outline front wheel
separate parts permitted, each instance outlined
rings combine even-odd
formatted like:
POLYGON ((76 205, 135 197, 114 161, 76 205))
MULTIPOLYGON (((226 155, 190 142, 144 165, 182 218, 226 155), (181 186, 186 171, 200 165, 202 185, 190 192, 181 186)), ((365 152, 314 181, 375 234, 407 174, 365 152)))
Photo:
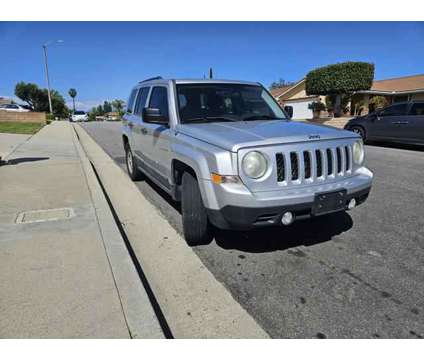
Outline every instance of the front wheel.
POLYGON ((211 227, 208 220, 207 213, 202 200, 198 182, 196 178, 192 174, 185 172, 182 177, 182 193, 181 202, 182 216, 183 230, 186 242, 190 246, 200 245, 208 243, 212 240, 211 227))
POLYGON ((353 126, 352 125, 351 130, 361 136, 362 139, 365 143, 366 137, 365 131, 362 127, 358 126, 353 126))
POLYGON ((128 173, 130 177, 133 181, 141 180, 142 178, 142 174, 140 170, 138 168, 135 162, 135 160, 130 147, 128 143, 125 146, 126 160, 126 164, 128 173))

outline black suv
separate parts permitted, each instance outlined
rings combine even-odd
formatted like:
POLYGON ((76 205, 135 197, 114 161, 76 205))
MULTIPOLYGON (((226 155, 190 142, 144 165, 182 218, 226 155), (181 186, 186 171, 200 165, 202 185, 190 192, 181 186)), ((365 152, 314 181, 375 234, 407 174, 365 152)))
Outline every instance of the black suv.
POLYGON ((364 141, 369 140, 396 142, 424 145, 424 100, 422 101, 416 101, 396 103, 364 116, 355 117, 346 124, 345 129, 353 131, 361 135, 364 141))

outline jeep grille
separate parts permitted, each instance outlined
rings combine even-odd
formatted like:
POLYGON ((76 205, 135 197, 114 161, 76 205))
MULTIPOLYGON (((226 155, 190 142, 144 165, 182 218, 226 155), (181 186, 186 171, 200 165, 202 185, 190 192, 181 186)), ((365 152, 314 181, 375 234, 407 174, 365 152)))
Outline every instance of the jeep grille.
POLYGON ((280 152, 275 154, 277 173, 277 182, 285 184, 296 183, 301 183, 305 181, 312 182, 338 176, 342 176, 350 174, 352 170, 352 151, 351 146, 338 146, 338 147, 301 151, 292 151, 288 153, 280 152))

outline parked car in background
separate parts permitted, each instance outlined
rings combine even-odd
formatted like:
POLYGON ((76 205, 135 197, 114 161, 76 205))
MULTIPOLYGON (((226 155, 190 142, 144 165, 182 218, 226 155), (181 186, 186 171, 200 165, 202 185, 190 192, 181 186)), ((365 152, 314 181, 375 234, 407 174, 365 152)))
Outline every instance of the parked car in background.
POLYGON ((424 145, 424 101, 412 101, 406 102, 396 103, 364 116, 355 117, 346 124, 345 129, 350 130, 360 135, 364 141, 368 140, 415 144, 424 145))
POLYGON ((4 111, 15 112, 28 112, 31 110, 26 106, 15 104, 2 104, 4 105, 0 105, 0 110, 4 111))
POLYGON ((292 121, 288 115, 262 85, 252 82, 221 80, 169 80, 154 78, 138 83, 132 90, 129 98, 127 111, 123 118, 122 137, 129 177, 134 180, 146 175, 175 200, 181 203, 184 236, 189 245, 202 244, 210 239, 210 224, 222 229, 246 230, 266 226, 289 225, 295 221, 339 211, 349 210, 364 202, 370 191, 373 175, 364 165, 364 149, 361 138, 356 134, 344 130, 292 121))
POLYGON ((71 115, 70 120, 70 121, 75 122, 83 122, 88 121, 89 118, 87 113, 84 111, 76 111, 71 115))

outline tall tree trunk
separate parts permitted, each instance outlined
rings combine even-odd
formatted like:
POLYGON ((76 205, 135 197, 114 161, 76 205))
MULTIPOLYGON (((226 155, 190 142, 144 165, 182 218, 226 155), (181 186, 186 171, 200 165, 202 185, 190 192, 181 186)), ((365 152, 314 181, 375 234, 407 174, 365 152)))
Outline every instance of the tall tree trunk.
POLYGON ((340 117, 341 115, 341 94, 336 94, 335 102, 334 107, 334 116, 336 117, 340 117))
POLYGON ((73 96, 73 112, 75 115, 75 99, 73 96))

